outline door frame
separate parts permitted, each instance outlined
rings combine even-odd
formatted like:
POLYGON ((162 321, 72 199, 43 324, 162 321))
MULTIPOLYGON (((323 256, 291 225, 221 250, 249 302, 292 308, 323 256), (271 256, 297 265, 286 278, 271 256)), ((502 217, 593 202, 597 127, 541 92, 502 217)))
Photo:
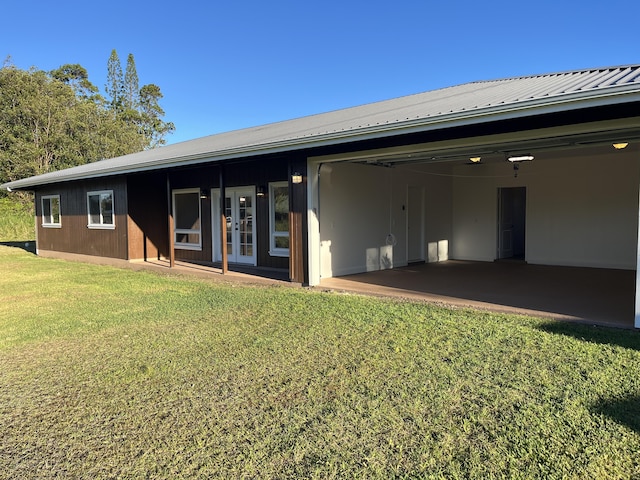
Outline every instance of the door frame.
MULTIPOLYGON (((252 256, 240 256, 236 254, 239 246, 239 234, 234 234, 240 230, 232 229, 232 236, 233 252, 231 258, 228 256, 229 263, 257 266, 256 208, 256 187, 252 185, 248 186, 230 187, 225 188, 225 195, 232 198, 232 209, 237 208, 235 203, 237 198, 242 195, 252 196, 252 201, 253 217, 251 227, 253 254, 252 256)), ((214 261, 218 262, 222 261, 220 221, 221 216, 220 207, 220 189, 216 188, 211 188, 212 235, 212 257, 214 261)))

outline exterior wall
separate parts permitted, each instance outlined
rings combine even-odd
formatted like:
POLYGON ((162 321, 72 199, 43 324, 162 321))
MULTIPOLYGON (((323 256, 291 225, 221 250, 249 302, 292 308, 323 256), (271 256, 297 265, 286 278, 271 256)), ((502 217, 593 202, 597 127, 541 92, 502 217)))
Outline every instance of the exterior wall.
POLYGON ((62 252, 122 259, 128 259, 127 246, 127 192, 125 180, 116 178, 106 178, 87 181, 50 185, 39 189, 36 193, 36 207, 37 245, 38 251, 57 251, 62 252), (100 190, 113 190, 114 201, 115 229, 94 229, 88 228, 87 200, 87 192, 100 190), (60 195, 61 221, 61 228, 42 227, 42 204, 41 199, 43 195, 60 195))
MULTIPOLYGON (((288 159, 284 158, 269 159, 224 165, 225 188, 230 188, 248 186, 267 188, 270 182, 286 181, 288 177, 288 159)), ((289 267, 289 259, 285 257, 276 257, 269 254, 270 229, 269 224, 269 200, 267 196, 256 199, 255 205, 257 266, 261 267, 285 269, 289 267)), ((213 262, 213 247, 220 242, 219 235, 214 235, 212 226, 212 215, 215 211, 217 216, 217 205, 212 207, 211 197, 201 199, 201 214, 202 250, 190 250, 176 249, 176 258, 181 260, 208 263, 213 262)), ((220 168, 216 165, 185 169, 170 173, 170 179, 171 189, 199 188, 210 194, 211 189, 218 189, 220 185, 220 168)), ((166 192, 163 202, 166 204, 166 192)), ((220 221, 217 217, 213 221, 220 221)), ((164 189, 166 191, 166 179, 164 189)), ((164 219, 163 224, 168 223, 164 219)))
POLYGON ((127 180, 128 201, 129 209, 128 226, 129 260, 141 259, 152 259, 169 258, 169 233, 166 173, 150 173, 129 176, 127 180))
MULTIPOLYGON (((167 174, 171 189, 197 188, 209 192, 220 185, 220 170, 217 164, 165 172, 150 172, 89 181, 72 182, 44 187, 36 192, 37 248, 43 251, 52 251, 130 260, 161 258, 169 258, 169 210, 167 196, 167 174), (114 190, 115 229, 91 229, 87 227, 87 191, 114 190), (62 228, 42 227, 42 195, 60 195, 62 228)), ((280 158, 225 165, 225 188, 248 186, 268 188, 268 183, 286 181, 289 177, 289 158, 280 158)), ((255 198, 257 266, 284 269, 289 268, 289 258, 270 255, 269 197, 255 198)), ((202 246, 201 250, 190 250, 176 249, 176 259, 207 263, 213 262, 213 242, 220 243, 219 237, 214 238, 212 232, 212 206, 210 198, 202 198, 201 203, 201 224, 202 246)))
POLYGON ((554 153, 538 154, 534 161, 522 164, 516 179, 511 164, 504 162, 471 167, 461 166, 454 168, 453 235, 452 258, 468 260, 493 261, 497 255, 497 218, 498 214, 497 195, 498 188, 522 186, 527 188, 526 208, 525 259, 528 263, 540 264, 631 269, 636 269, 636 239, 638 224, 638 188, 640 177, 640 168, 631 151, 614 151, 609 148, 598 153, 592 149, 590 154, 574 152, 570 154, 554 153))
POLYGON ((323 164, 320 173, 319 190, 320 258, 320 276, 324 278, 402 266, 407 265, 407 228, 408 186, 424 187, 424 253, 426 261, 442 261, 448 258, 447 252, 451 237, 451 202, 452 190, 450 177, 432 176, 432 173, 448 171, 448 167, 439 167, 428 169, 421 167, 392 168, 346 163, 323 164))

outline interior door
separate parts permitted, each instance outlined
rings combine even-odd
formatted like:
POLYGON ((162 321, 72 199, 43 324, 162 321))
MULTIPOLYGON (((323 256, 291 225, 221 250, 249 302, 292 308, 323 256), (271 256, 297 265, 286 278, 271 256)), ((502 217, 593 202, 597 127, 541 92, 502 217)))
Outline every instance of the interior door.
MULTIPOLYGON (((227 255, 228 263, 234 263, 256 265, 255 236, 255 187, 242 187, 225 189, 225 207, 227 255)), ((213 231, 215 250, 215 260, 221 260, 221 248, 215 240, 220 238, 219 190, 215 190, 212 196, 214 203, 213 231)))
POLYGON ((526 187, 515 187, 511 188, 499 188, 498 193, 498 259, 515 258, 520 258, 524 259, 525 252, 526 198, 526 187))

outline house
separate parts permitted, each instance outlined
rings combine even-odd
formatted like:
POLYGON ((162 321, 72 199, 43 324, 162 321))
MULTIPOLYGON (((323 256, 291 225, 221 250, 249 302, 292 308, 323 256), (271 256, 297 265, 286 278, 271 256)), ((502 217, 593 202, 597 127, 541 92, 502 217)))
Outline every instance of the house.
MULTIPOLYGON (((7 183, 2 189, 35 191, 38 254, 53 256, 60 253, 109 257, 132 261, 162 259, 221 265, 224 273, 230 263, 287 271, 292 282, 316 285, 324 278, 408 265, 414 262, 438 262, 454 259, 491 262, 502 258, 518 258, 532 264, 576 266, 639 271, 638 234, 640 167, 640 64, 474 82, 366 105, 206 137, 7 183)), ((640 306, 636 305, 635 327, 640 328, 640 306)))

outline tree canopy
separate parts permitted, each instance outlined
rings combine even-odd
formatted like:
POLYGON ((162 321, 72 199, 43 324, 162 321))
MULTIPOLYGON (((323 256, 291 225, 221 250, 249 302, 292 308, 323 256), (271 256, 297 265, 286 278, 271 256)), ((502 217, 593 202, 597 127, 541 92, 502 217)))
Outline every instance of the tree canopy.
POLYGON ((55 70, 47 72, 34 68, 23 70, 16 67, 8 61, 0 68, 0 183, 135 152, 165 144, 167 135, 175 130, 174 124, 161 120, 165 113, 159 104, 162 94, 158 85, 151 84, 138 88, 138 77, 133 56, 129 55, 124 77, 115 49, 108 61, 108 82, 105 88, 106 97, 90 82, 86 69, 77 64, 66 64, 55 70))

